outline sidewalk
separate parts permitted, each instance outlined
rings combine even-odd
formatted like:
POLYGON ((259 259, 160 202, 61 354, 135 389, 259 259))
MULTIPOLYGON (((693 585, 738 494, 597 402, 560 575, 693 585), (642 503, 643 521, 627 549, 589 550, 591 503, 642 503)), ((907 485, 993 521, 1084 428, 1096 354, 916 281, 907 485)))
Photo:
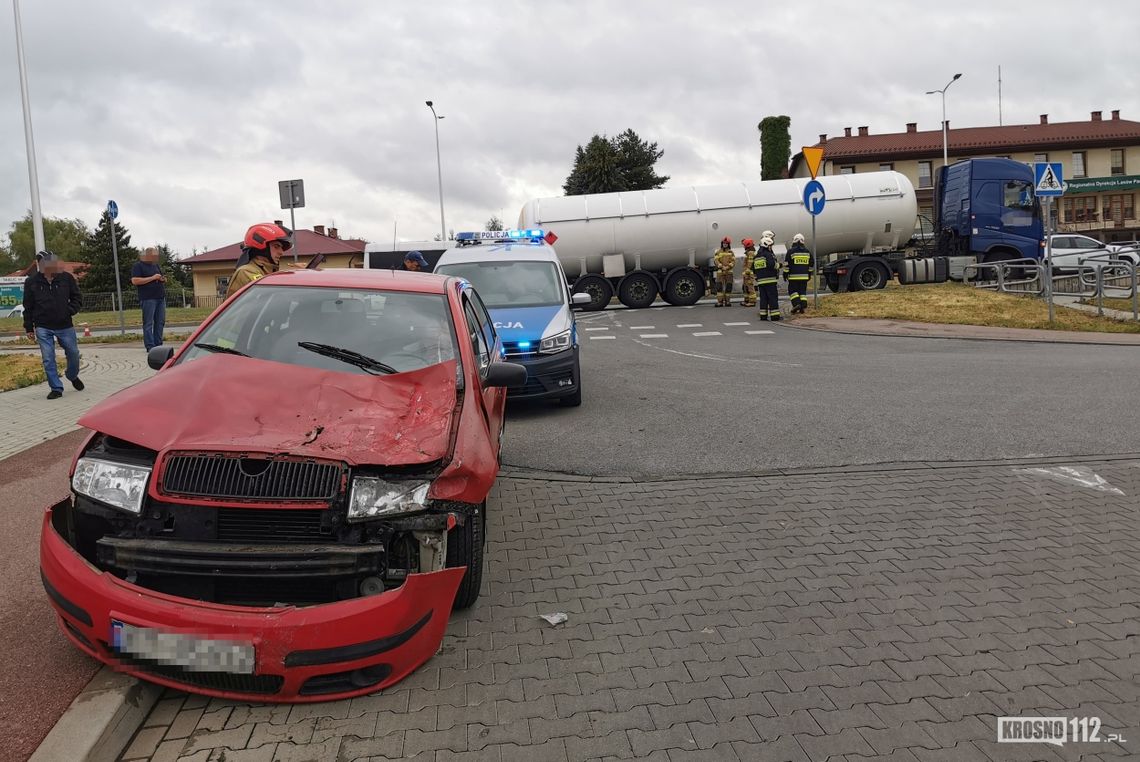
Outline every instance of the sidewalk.
POLYGON ((46 399, 48 388, 46 383, 0 393, 4 437, 0 438, 0 459, 8 457, 42 442, 64 434, 77 428, 76 420, 95 404, 121 389, 147 378, 154 373, 148 367, 142 345, 125 347, 90 346, 81 348, 82 359, 81 378, 86 386, 85 391, 77 392, 66 381, 64 395, 61 399, 50 401, 46 399))
MULTIPOLYGON (((1048 343, 1140 346, 1140 334, 1092 332, 1061 331, 913 322, 907 321, 863 318, 813 318, 807 317, 785 322, 785 326, 799 329, 858 335, 980 340, 1014 341, 1048 343)), ((1090 308, 1087 304, 1077 308, 1090 308)))

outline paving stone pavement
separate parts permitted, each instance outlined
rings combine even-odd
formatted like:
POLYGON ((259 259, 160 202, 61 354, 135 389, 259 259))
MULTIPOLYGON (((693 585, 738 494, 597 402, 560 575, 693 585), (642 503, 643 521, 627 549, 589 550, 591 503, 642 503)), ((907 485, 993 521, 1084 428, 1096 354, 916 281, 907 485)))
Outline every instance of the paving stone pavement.
MULTIPOLYGON (((7 392, 0 393, 0 418, 4 435, 0 440, 0 459, 4 458, 77 428, 76 420, 95 404, 118 391, 151 376, 154 372, 147 366, 145 353, 142 347, 96 347, 80 345, 82 360, 80 376, 85 385, 84 392, 75 391, 68 382, 64 382, 64 396, 56 400, 47 400, 48 387, 46 383, 7 392)), ((39 351, 31 350, 37 357, 39 351)))
POLYGON ((804 760, 924 762, 1140 758, 1140 460, 1118 459, 1056 465, 995 464, 785 476, 628 483, 501 478, 491 510, 485 594, 471 611, 454 614, 440 653, 401 684, 376 696, 311 705, 250 705, 167 692, 122 758, 206 762, 265 760, 661 760, 804 760), (1095 716, 1127 743, 997 745, 995 722, 1000 715, 1095 716), (570 621, 552 628, 538 615, 566 611, 570 621))

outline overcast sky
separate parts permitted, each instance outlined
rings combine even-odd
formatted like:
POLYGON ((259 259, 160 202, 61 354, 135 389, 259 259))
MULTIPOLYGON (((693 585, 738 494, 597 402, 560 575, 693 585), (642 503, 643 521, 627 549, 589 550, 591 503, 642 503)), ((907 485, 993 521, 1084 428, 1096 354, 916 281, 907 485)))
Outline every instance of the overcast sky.
MULTIPOLYGON (((786 114, 792 118, 793 151, 848 126, 868 125, 874 133, 939 126, 940 100, 923 92, 941 86, 958 70, 965 75, 948 93, 951 127, 997 124, 997 66, 1002 64, 1004 123, 1089 119, 1090 110, 1122 109, 1123 118, 1140 119, 1140 69, 1118 41, 1140 29, 1140 11, 1134 1, 1084 3, 1076 14, 1072 2, 834 3, 587 1, 504 2, 225 0, 24 0, 22 7, 43 211, 95 223, 108 197, 116 200, 137 244, 168 241, 181 254, 231 243, 254 221, 289 217, 278 207, 277 180, 303 177, 309 206, 298 211, 297 226, 337 225, 343 235, 390 241, 396 221, 400 239, 428 239, 439 230, 434 136, 427 98, 445 118, 440 124, 447 223, 454 230, 478 228, 493 213, 512 225, 528 198, 559 194, 578 142, 631 127, 666 150, 658 169, 679 185, 757 179, 761 167, 756 123, 765 115, 786 114)), ((30 208, 11 8, 0 2, 0 132, 0 227, 30 208)))

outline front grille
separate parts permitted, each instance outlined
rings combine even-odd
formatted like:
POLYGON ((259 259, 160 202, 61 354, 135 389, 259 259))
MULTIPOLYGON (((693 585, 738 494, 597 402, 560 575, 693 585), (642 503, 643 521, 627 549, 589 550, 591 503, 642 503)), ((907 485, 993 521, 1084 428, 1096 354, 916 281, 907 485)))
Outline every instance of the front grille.
POLYGON ((166 494, 199 497, 272 501, 277 500, 329 500, 340 491, 344 469, 343 464, 317 461, 256 458, 227 455, 181 454, 167 458, 163 475, 162 491, 166 494))
POLYGON ((526 349, 519 348, 519 341, 503 341, 503 349, 506 354, 510 356, 527 356, 536 354, 538 349, 538 342, 529 342, 526 349))
POLYGON ((220 508, 217 512, 217 540, 223 542, 254 544, 308 543, 328 540, 331 536, 331 526, 323 526, 322 521, 329 512, 321 509, 270 509, 250 508, 246 509, 220 508))
POLYGON ((100 643, 122 663, 150 675, 189 685, 211 690, 245 694, 272 695, 279 693, 284 683, 283 675, 255 675, 192 671, 179 666, 166 665, 136 658, 116 651, 105 643, 100 643))

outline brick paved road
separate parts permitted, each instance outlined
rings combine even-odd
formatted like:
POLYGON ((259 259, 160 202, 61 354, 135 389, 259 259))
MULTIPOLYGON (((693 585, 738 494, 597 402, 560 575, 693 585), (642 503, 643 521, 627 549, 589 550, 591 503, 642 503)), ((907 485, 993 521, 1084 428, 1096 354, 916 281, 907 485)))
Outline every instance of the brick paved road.
POLYGON ((455 615, 441 654, 395 689, 365 699, 306 706, 251 706, 167 694, 124 758, 245 761, 392 759, 586 760, 599 758, 664 760, 996 760, 1140 758, 1140 512, 1140 460, 1076 463, 1075 473, 1002 464, 933 469, 635 483, 503 479, 491 525, 486 593, 471 613, 455 615), (996 715, 1099 715, 1106 730, 1124 731, 1127 745, 996 745, 996 715), (570 622, 551 628, 538 614, 567 611, 570 622))

